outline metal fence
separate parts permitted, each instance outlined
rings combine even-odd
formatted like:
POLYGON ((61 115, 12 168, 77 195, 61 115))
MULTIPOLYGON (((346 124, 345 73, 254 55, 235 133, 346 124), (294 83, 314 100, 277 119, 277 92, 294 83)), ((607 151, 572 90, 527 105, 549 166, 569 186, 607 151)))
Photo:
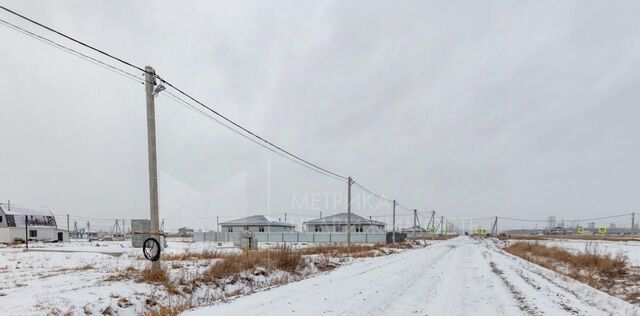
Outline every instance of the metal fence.
MULTIPOLYGON (((255 232, 254 237, 260 242, 293 242, 316 243, 347 243, 347 233, 332 233, 310 232, 255 232)), ((240 233, 236 232, 194 232, 193 241, 233 242, 238 239, 240 233)), ((386 243, 386 233, 351 233, 351 242, 356 243, 386 243)))

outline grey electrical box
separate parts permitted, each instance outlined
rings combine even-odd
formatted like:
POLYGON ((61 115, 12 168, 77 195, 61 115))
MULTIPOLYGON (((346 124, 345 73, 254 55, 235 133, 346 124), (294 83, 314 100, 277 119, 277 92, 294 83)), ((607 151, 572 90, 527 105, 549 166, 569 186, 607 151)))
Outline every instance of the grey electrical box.
MULTIPOLYGON (((143 244, 146 239, 151 237, 151 221, 148 219, 132 219, 131 222, 132 244, 132 247, 137 248, 142 248, 143 244)), ((160 232, 160 238, 159 242, 161 247, 165 248, 167 246, 166 241, 162 232, 160 232)))

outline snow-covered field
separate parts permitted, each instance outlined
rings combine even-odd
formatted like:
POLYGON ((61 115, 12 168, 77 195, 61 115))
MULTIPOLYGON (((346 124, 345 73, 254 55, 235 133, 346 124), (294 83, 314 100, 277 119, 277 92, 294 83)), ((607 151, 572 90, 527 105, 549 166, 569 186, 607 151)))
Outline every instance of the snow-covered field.
MULTIPOLYGON (((462 236, 452 240, 431 242, 429 247, 411 250, 387 256, 352 260, 329 272, 319 273, 302 280, 233 299, 226 303, 222 303, 189 311, 187 315, 280 315, 284 314, 313 315, 524 315, 640 315, 640 309, 626 302, 506 253, 491 239, 477 240, 462 236)), ((77 315, 110 312, 114 315, 134 315, 146 309, 148 298, 161 292, 161 286, 135 282, 130 280, 104 281, 107 277, 128 267, 141 268, 149 264, 144 260, 140 260, 140 250, 131 248, 129 242, 73 242, 64 244, 31 245, 43 249, 75 252, 25 252, 19 248, 0 248, 0 315, 39 315, 71 312, 77 315)), ((211 250, 238 252, 229 244, 170 242, 167 252, 175 254, 211 250)), ((624 244, 631 257, 637 255, 637 246, 624 244)), ((566 246, 581 250, 579 243, 561 241, 566 246)), ((607 249, 619 250, 609 245, 607 249)), ((260 245, 267 248, 275 245, 260 245)))
MULTIPOLYGON (((99 314, 109 308, 113 311, 120 310, 122 314, 131 315, 144 309, 143 303, 149 294, 156 291, 156 286, 131 281, 111 282, 104 281, 108 276, 127 267, 144 268, 148 263, 144 260, 140 260, 141 250, 132 248, 130 241, 114 242, 96 242, 80 241, 55 244, 34 243, 29 246, 34 251, 24 252, 22 248, 5 247, 0 249, 0 306, 2 306, 2 315, 40 315, 58 311, 62 314, 68 311, 80 310, 84 313, 92 313, 99 314)), ((195 251, 199 249, 230 249, 209 243, 194 243, 170 242, 167 253, 179 253, 188 250, 195 251)))
POLYGON ((578 240, 556 239, 551 240, 539 240, 533 241, 544 245, 560 247, 571 251, 580 252, 587 249, 591 250, 595 250, 600 253, 612 255, 622 254, 627 256, 631 265, 636 266, 640 266, 640 241, 617 241, 595 240, 578 240))
MULTIPOLYGON (((0 315, 79 315, 90 314, 136 315, 143 311, 169 304, 166 288, 162 285, 155 285, 119 277, 122 273, 130 268, 134 271, 140 271, 149 266, 149 262, 143 259, 141 249, 132 249, 130 241, 113 241, 105 242, 73 241, 64 243, 32 243, 28 252, 24 251, 23 244, 16 247, 0 247, 0 315)), ((200 300, 195 304, 206 304, 235 295, 247 293, 269 286, 282 280, 297 280, 319 272, 312 264, 311 270, 307 269, 296 275, 287 274, 282 271, 275 271, 266 275, 248 273, 240 283, 229 279, 230 284, 220 287, 193 287, 184 292, 184 287, 180 287, 181 292, 172 294, 172 298, 183 298, 189 296, 193 291, 195 299, 200 300)), ((190 243, 170 241, 163 254, 201 253, 206 252, 240 253, 240 250, 227 243, 203 242, 190 243)), ((199 260, 201 259, 164 262, 165 269, 169 270, 172 277, 185 275, 199 275, 219 259, 199 260)), ((260 244, 260 248, 271 248, 281 246, 277 243, 260 244)), ((295 248, 304 248, 311 245, 303 243, 286 245, 295 248)), ((337 264, 348 262, 349 258, 335 258, 337 264)), ((316 256, 311 255, 309 260, 314 260, 316 256)), ((328 260, 322 257, 317 260, 328 260)))
POLYGON ((464 236, 455 239, 436 243, 427 248, 409 251, 391 256, 362 260, 341 267, 332 272, 236 299, 228 303, 223 303, 190 311, 187 315, 406 315, 414 314, 419 315, 640 315, 640 309, 626 302, 504 252, 491 240, 475 240, 464 236))

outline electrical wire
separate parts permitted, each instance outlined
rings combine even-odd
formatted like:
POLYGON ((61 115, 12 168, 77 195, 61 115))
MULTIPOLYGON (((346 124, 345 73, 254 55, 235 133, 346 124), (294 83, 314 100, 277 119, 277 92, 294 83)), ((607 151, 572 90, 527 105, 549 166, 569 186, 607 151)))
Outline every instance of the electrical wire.
POLYGON ((145 73, 147 73, 147 71, 141 67, 135 65, 131 63, 92 46, 65 34, 45 25, 16 12, 5 7, 0 5, 0 9, 12 14, 32 23, 37 25, 50 31, 65 38, 74 42, 97 52, 103 55, 127 65, 145 73))
POLYGON ((332 174, 323 172, 320 169, 310 168, 302 162, 292 159, 292 158, 282 154, 274 149, 244 134, 221 121, 215 117, 202 110, 189 102, 177 96, 169 91, 165 90, 162 94, 167 96, 171 99, 183 105, 216 122, 220 125, 226 128, 240 136, 290 161, 307 168, 320 174, 331 177, 338 180, 344 180, 344 178, 339 178, 332 174))
POLYGON ((347 180, 348 178, 319 166, 302 158, 267 140, 261 136, 240 125, 232 120, 223 115, 217 111, 206 105, 192 96, 161 77, 157 76, 158 79, 163 83, 174 89, 178 92, 222 119, 227 122, 240 129, 246 133, 277 149, 279 151, 295 159, 300 161, 309 166, 322 171, 335 177, 339 178, 343 180, 347 180))
POLYGON ((76 50, 55 42, 49 39, 34 33, 16 25, 7 21, 0 19, 0 23, 25 35, 31 37, 40 41, 53 47, 69 53, 75 56, 85 60, 103 68, 113 72, 133 81, 144 84, 143 79, 139 77, 134 74, 112 65, 85 54, 76 50))
MULTIPOLYGON (((630 216, 632 215, 632 213, 628 213, 626 214, 622 214, 604 217, 593 218, 577 219, 563 220, 566 222, 575 222, 584 221, 601 220, 615 218, 630 216)), ((505 217, 498 217, 499 219, 526 222, 548 223, 550 221, 548 220, 524 219, 505 217)))
POLYGON ((92 50, 117 61, 146 73, 154 76, 163 83, 172 88, 181 94, 209 111, 217 116, 248 134, 273 147, 282 153, 311 167, 332 175, 343 180, 347 180, 347 178, 300 157, 264 138, 223 115, 219 112, 208 106, 167 80, 155 74, 150 73, 141 67, 106 52, 63 33, 9 9, 3 6, 0 6, 1 9, 25 20, 37 25, 65 38, 92 50))
MULTIPOLYGON (((342 180, 346 180, 349 178, 324 168, 301 157, 294 154, 246 128, 213 109, 186 92, 171 82, 154 73, 152 73, 143 68, 121 58, 97 48, 75 38, 0 5, 0 9, 49 31, 100 54, 145 73, 152 75, 157 78, 160 82, 165 84, 184 96, 228 123, 230 126, 209 115, 197 108, 192 104, 167 91, 164 91, 173 97, 175 100, 194 109, 244 137, 265 148, 290 160, 324 175, 333 177, 342 180), (244 134, 234 128, 240 129, 244 134), (264 144, 268 144, 271 148, 264 144)), ((131 73, 73 49, 58 43, 13 24, 3 20, 1 20, 3 24, 27 35, 82 58, 102 67, 139 82, 142 79, 131 73)), ((367 189, 354 181, 356 185, 371 194, 385 201, 392 202, 392 200, 383 197, 367 189)), ((409 210, 407 207, 401 206, 403 208, 409 210)))
POLYGON ((394 202, 394 200, 388 199, 382 196, 371 191, 363 186, 357 182, 356 181, 352 181, 353 185, 354 184, 368 193, 384 201, 392 203, 394 202))

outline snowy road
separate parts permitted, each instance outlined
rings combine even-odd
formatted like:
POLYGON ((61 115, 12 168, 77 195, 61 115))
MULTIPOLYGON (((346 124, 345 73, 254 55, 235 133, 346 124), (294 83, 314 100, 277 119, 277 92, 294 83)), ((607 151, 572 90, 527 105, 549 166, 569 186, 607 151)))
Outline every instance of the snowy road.
POLYGON ((427 248, 405 252, 385 257, 365 259, 339 268, 332 272, 269 290, 238 298, 233 301, 191 311, 188 315, 281 315, 285 314, 320 315, 489 315, 640 315, 640 310, 630 304, 577 282, 563 278, 552 272, 501 252, 490 240, 478 241, 463 236, 453 240, 438 242, 427 248))

